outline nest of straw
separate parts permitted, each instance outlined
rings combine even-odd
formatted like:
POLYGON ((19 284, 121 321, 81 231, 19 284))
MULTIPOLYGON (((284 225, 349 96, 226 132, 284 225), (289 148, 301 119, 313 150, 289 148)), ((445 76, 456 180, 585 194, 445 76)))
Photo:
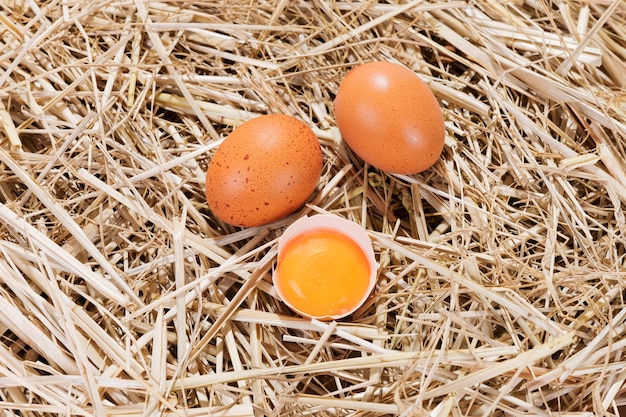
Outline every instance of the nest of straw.
POLYGON ((264 416, 328 415, 479 416, 616 415, 624 399, 626 337, 624 215, 626 196, 625 142, 626 6, 621 1, 401 2, 351 1, 189 2, 10 0, 0 6, 0 408, 5 416, 65 415, 264 416), (318 188, 306 207, 267 227, 239 229, 220 222, 209 212, 204 195, 204 174, 213 152, 236 125, 266 112, 293 115, 312 126, 322 145, 325 164, 318 188), (427 172, 412 176, 396 176, 368 167, 343 144, 334 121, 332 103, 339 82, 350 68, 372 59, 403 63, 427 81, 445 110, 446 144, 441 160, 427 172), (299 318, 278 299, 270 281, 277 239, 295 218, 312 213, 332 213, 363 225, 372 239, 379 266, 377 287, 364 306, 344 321, 324 323, 299 318))

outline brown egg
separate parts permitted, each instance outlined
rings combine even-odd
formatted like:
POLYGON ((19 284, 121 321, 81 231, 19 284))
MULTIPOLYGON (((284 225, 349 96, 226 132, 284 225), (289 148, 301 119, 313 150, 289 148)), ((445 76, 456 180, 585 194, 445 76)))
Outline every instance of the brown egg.
POLYGON ((334 105, 336 121, 343 138, 349 147, 366 162, 379 169, 398 174, 412 174, 424 171, 433 165, 438 159, 443 149, 445 131, 441 108, 428 86, 411 70, 398 64, 387 62, 370 62, 362 65, 350 71, 339 86, 334 105))
POLYGON ((250 120, 237 127, 223 142, 212 158, 206 177, 206 195, 209 206, 215 215, 229 224, 246 227, 262 225, 279 219, 293 212, 305 203, 315 189, 322 171, 322 156, 319 142, 311 128, 301 121, 287 115, 273 114, 258 117, 250 120))

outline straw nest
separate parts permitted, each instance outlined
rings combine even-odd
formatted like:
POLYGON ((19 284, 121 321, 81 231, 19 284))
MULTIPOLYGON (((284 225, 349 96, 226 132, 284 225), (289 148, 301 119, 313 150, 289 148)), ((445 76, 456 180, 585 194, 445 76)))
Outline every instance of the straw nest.
POLYGON ((625 141, 626 7, 621 1, 402 2, 297 0, 196 2, 9 0, 0 5, 0 254, 0 407, 4 415, 245 416, 345 415, 520 416, 615 415, 624 397, 626 338, 624 216, 626 197, 625 141), (322 145, 325 163, 320 185, 305 208, 267 227, 240 229, 219 222, 208 209, 204 195, 204 173, 213 152, 237 124, 264 113, 289 113, 312 126, 322 145), (341 143, 331 107, 339 81, 351 67, 370 60, 400 61, 428 82, 444 110, 447 134, 444 152, 436 166, 416 176, 394 176, 367 166, 341 143), (378 283, 368 303, 347 319, 326 324, 297 317, 279 301, 271 284, 277 238, 296 217, 327 212, 363 224, 372 240, 379 264, 378 283))

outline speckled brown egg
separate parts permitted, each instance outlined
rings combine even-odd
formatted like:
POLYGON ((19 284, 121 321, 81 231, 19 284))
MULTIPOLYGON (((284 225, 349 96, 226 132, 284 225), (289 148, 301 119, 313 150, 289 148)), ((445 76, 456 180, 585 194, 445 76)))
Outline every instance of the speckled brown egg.
POLYGON ((334 106, 337 125, 345 142, 359 156, 374 167, 396 174, 413 174, 424 171, 433 165, 439 158, 444 146, 444 122, 441 109, 435 97, 427 85, 412 71, 401 65, 389 62, 371 62, 359 66, 349 72, 342 81, 337 92, 334 106))
POLYGON ((311 128, 301 121, 286 115, 272 114, 258 117, 250 120, 237 127, 223 142, 214 155, 208 169, 206 179, 206 195, 209 207, 216 216, 232 225, 247 227, 263 225, 279 219, 293 212, 304 204, 316 187, 322 171, 322 155, 319 141, 311 128))

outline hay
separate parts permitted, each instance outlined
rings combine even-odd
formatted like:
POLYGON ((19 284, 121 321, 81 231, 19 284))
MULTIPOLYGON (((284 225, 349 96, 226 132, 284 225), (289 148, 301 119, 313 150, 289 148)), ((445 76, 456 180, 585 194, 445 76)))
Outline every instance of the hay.
POLYGON ((626 345, 625 274, 626 130, 626 7, 619 1, 406 2, 242 1, 202 2, 91 2, 12 0, 0 4, 0 335, 0 407, 3 415, 161 415, 166 416, 425 415, 440 416, 615 415, 626 402, 624 360, 626 345), (310 123, 322 144, 325 166, 318 190, 304 209, 267 227, 239 229, 224 224, 210 214, 203 195, 204 173, 212 153, 234 126, 259 114, 287 113, 310 123), (428 82, 444 108, 448 138, 441 160, 430 170, 416 176, 395 176, 367 167, 341 143, 331 105, 339 82, 351 67, 370 60, 390 60, 409 66, 428 82), (338 323, 323 323, 295 317, 278 299, 270 283, 277 237, 297 216, 329 212, 362 224, 371 236, 380 266, 376 292, 358 312, 338 323))

